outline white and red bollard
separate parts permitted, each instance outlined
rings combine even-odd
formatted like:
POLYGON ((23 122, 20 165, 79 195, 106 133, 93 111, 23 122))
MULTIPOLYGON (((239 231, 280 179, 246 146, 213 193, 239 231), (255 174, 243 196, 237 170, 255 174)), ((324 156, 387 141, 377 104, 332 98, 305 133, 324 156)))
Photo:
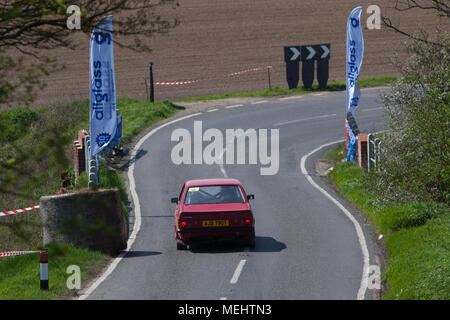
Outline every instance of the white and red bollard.
POLYGON ((48 250, 45 249, 40 251, 40 289, 43 290, 47 290, 49 289, 48 276, 48 250))

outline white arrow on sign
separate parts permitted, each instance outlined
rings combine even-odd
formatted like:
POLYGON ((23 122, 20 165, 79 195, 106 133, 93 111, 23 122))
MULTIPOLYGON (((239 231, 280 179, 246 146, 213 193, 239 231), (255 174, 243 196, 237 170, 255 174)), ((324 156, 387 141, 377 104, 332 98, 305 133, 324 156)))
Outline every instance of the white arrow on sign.
POLYGON ((321 45, 321 47, 324 53, 323 53, 321 57, 322 59, 327 57, 328 56, 330 51, 329 50, 327 46, 323 45, 321 45))
POLYGON ((300 55, 299 49, 298 51, 297 48, 293 47, 290 47, 290 50, 294 53, 290 60, 293 61, 297 60, 297 59, 300 55))
POLYGON ((305 47, 309 50, 309 54, 307 58, 307 60, 309 60, 313 58, 315 56, 316 52, 313 48, 313 47, 306 46, 308 47, 305 47))

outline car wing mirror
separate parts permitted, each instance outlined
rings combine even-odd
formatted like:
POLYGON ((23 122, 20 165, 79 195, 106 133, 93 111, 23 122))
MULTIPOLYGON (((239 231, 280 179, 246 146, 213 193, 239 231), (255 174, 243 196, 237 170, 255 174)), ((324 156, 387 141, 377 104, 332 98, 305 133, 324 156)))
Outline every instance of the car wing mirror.
POLYGON ((178 205, 178 199, 176 196, 175 198, 171 198, 171 203, 177 203, 178 205))
POLYGON ((255 195, 254 194, 250 194, 246 196, 248 197, 247 198, 248 200, 255 199, 255 195))

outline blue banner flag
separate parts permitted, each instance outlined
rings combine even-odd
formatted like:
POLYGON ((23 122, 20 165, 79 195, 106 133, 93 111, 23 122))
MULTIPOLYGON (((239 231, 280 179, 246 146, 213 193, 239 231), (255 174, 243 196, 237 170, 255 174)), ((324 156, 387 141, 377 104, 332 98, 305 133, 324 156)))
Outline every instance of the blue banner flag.
POLYGON ((347 161, 354 162, 355 156, 355 148, 358 138, 354 133, 351 128, 348 122, 348 120, 346 120, 346 124, 348 136, 348 152, 345 161, 345 163, 349 162, 347 161))
POLYGON ((359 76, 360 70, 362 64, 364 52, 364 42, 360 17, 362 11, 362 7, 356 7, 351 13, 347 23, 346 68, 346 81, 347 99, 346 104, 347 112, 354 114, 358 106, 360 98, 360 91, 357 85, 357 81, 359 76))
POLYGON ((111 141, 115 137, 117 124, 116 105, 115 75, 114 70, 113 35, 112 16, 107 16, 100 21, 91 36, 90 43, 90 125, 91 147, 91 156, 94 156, 103 150, 111 141))

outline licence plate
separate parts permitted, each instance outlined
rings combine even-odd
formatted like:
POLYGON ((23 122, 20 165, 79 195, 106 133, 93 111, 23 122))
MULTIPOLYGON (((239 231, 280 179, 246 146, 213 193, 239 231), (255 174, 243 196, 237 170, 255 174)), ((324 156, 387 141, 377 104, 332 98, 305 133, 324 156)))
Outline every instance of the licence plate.
POLYGON ((203 221, 202 222, 202 226, 205 227, 218 227, 229 226, 229 220, 205 220, 203 221))

